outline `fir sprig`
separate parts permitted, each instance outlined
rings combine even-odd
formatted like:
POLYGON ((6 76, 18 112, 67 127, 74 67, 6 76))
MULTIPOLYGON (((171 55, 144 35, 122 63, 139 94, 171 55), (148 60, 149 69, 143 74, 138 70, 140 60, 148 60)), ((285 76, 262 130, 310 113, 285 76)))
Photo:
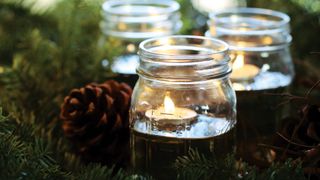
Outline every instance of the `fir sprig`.
MULTIPOLYGON (((44 17, 50 21, 54 22, 50 32, 47 29, 30 24, 25 27, 29 31, 22 31, 18 42, 20 49, 13 48, 13 51, 4 51, 13 57, 13 66, 11 70, 1 75, 1 103, 14 119, 16 124, 21 124, 22 127, 33 126, 33 134, 26 133, 23 127, 15 130, 22 137, 30 143, 36 137, 40 138, 44 141, 48 143, 48 150, 55 152, 52 156, 62 167, 68 171, 79 169, 81 165, 77 157, 71 153, 68 144, 62 135, 58 116, 63 97, 73 88, 95 80, 105 76, 105 72, 96 67, 99 63, 100 58, 97 45, 99 28, 96 27, 99 21, 95 7, 94 9, 95 4, 90 4, 85 1, 63 1, 52 14, 44 17)), ((16 3, 11 13, 15 16, 11 20, 14 28, 19 29, 21 24, 18 22, 24 22, 24 16, 19 16, 14 13, 22 11, 32 18, 33 16, 29 9, 16 3)), ((2 5, 6 8, 6 3, 2 5)), ((7 6, 11 7, 12 3, 7 6)), ((14 33, 11 37, 15 37, 14 33)))
POLYGON ((218 177, 223 179, 234 178, 237 176, 237 172, 235 170, 233 160, 235 159, 231 156, 224 159, 226 161, 221 161, 216 157, 207 157, 202 154, 201 154, 196 150, 190 149, 187 156, 183 156, 178 158, 175 163, 175 166, 179 173, 178 178, 181 179, 211 179, 214 177, 218 177))
POLYGON ((109 168, 105 166, 101 166, 97 164, 83 165, 77 167, 77 170, 73 169, 68 171, 62 168, 64 167, 56 161, 50 147, 50 142, 45 139, 36 136, 34 127, 27 125, 17 123, 18 121, 9 116, 4 116, 0 107, 0 179, 83 179, 90 180, 101 179, 120 180, 139 179, 143 179, 143 177, 138 175, 131 175, 121 170, 115 173, 114 172, 113 168, 109 168))
POLYGON ((295 179, 299 180, 305 179, 301 166, 295 165, 290 159, 284 163, 275 163, 267 169, 260 171, 256 167, 248 166, 245 162, 237 161, 235 157, 230 155, 224 158, 214 156, 210 157, 207 157, 201 154, 196 150, 190 149, 187 155, 178 158, 175 163, 175 167, 178 171, 178 179, 188 179, 192 180, 203 179, 238 179, 253 180, 257 179, 262 180, 270 180, 268 179, 277 180, 295 179))
POLYGON ((2 115, 2 110, 0 110, 0 153, 0 175, 1 179, 40 179, 45 178, 50 179, 63 178, 67 178, 68 174, 64 172, 58 164, 53 159, 50 155, 47 144, 41 139, 34 137, 32 141, 28 140, 26 141, 24 136, 32 136, 33 130, 28 127, 29 131, 21 131, 24 127, 18 124, 10 118, 2 115), (21 134, 19 133, 24 132, 21 134))

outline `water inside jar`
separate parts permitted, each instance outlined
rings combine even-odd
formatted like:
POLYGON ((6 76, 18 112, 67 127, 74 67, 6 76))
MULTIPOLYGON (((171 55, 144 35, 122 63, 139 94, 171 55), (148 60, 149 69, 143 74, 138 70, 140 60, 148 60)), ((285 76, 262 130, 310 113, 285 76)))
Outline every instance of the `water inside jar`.
POLYGON ((227 119, 211 117, 204 115, 199 115, 195 122, 177 125, 178 127, 160 127, 154 125, 155 122, 143 120, 144 119, 138 120, 134 123, 131 136, 132 158, 132 162, 134 169, 138 172, 147 172, 157 179, 175 179, 177 173, 174 171, 173 164, 178 156, 186 155, 190 149, 198 150, 200 153, 208 157, 217 155, 221 158, 234 151, 234 124, 230 123, 227 119))

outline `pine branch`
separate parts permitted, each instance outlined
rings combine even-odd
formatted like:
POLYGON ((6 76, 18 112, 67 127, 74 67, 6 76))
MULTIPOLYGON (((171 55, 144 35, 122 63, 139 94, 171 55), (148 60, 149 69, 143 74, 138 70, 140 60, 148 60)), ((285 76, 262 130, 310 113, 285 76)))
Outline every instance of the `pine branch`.
POLYGON ((103 166, 98 166, 93 164, 82 168, 79 172, 75 177, 77 179, 93 179, 91 180, 99 179, 118 180, 136 180, 143 179, 145 180, 148 179, 138 175, 130 175, 125 172, 121 170, 115 173, 114 172, 113 168, 108 169, 107 167, 103 166))
POLYGON ((236 172, 234 167, 235 163, 234 159, 231 155, 226 158, 221 160, 220 161, 218 157, 206 157, 202 154, 201 154, 196 150, 190 149, 187 156, 183 156, 178 158, 175 163, 175 167, 178 171, 178 179, 211 179, 215 177, 217 177, 220 179, 236 178, 237 176, 237 172, 236 172))
POLYGON ((266 180, 271 179, 276 180, 305 179, 301 166, 297 166, 290 160, 286 161, 284 164, 276 163, 269 168, 263 171, 259 172, 256 168, 248 166, 248 165, 242 162, 237 161, 233 156, 228 156, 222 160, 221 157, 206 157, 203 155, 199 154, 199 152, 191 149, 187 156, 179 157, 175 163, 175 167, 178 171, 178 179, 236 179, 255 180, 253 179, 266 180))
MULTIPOLYGON (((35 145, 41 149, 29 149, 30 152, 36 152, 43 157, 39 164, 45 164, 50 161, 46 157, 56 161, 59 167, 72 172, 78 169, 82 166, 78 157, 71 153, 67 143, 62 136, 60 124, 58 116, 63 97, 70 89, 92 81, 97 77, 104 77, 100 75, 96 76, 93 72, 100 74, 106 74, 96 70, 95 66, 100 58, 96 53, 99 30, 98 25, 99 19, 95 16, 100 13, 95 8, 89 7, 85 1, 62 1, 53 14, 45 17, 49 21, 55 22, 52 29, 54 33, 49 32, 45 29, 32 25, 28 26, 28 31, 21 33, 23 38, 19 39, 19 46, 23 47, 20 51, 6 52, 13 55, 14 63, 12 70, 4 74, 1 74, 2 87, 0 92, 2 97, 1 102, 12 117, 16 128, 14 132, 19 135, 26 144, 35 145), (55 153, 48 156, 39 152, 50 151, 55 153), (36 137, 43 140, 33 142, 36 137), (46 146, 39 146, 45 141, 46 146), (31 128, 33 133, 29 133, 31 128), (72 8, 70 12, 68 8, 72 8)), ((18 9, 24 9, 25 14, 32 14, 29 10, 15 4, 14 13, 18 9)), ((29 161, 34 163, 34 166, 38 166, 37 158, 28 157, 29 161)), ((21 18, 21 22, 25 22, 24 17, 16 16, 17 19, 11 19, 14 23, 21 18)), ((92 169, 99 170, 98 166, 92 169)), ((42 178, 46 177, 44 173, 42 178)))
POLYGON ((319 15, 320 11, 320 1, 308 0, 291 0, 295 3, 303 7, 307 10, 312 13, 318 13, 319 15))
POLYGON ((3 116, 1 109, 0 112, 0 145, 0 177, 4 179, 15 179, 22 178, 27 179, 52 178, 66 178, 67 174, 63 172, 61 168, 50 156, 46 143, 41 139, 34 137, 32 142, 26 141, 24 136, 27 135, 32 136, 33 130, 29 128, 28 132, 23 131, 23 134, 18 134, 20 133, 19 129, 26 128, 22 125, 16 124, 14 120, 13 120, 8 117, 3 116))
POLYGON ((115 172, 113 168, 109 168, 95 164, 87 165, 89 166, 79 165, 76 169, 78 170, 73 169, 69 172, 62 169, 64 168, 56 162, 53 155, 50 151, 52 148, 47 140, 37 136, 33 127, 28 125, 21 124, 17 124, 15 120, 11 118, 2 115, 2 109, 0 109, 0 179, 17 179, 21 178, 26 179, 86 179, 90 180, 99 179, 124 180, 133 179, 143 179, 143 177, 138 175, 131 175, 126 173, 122 170, 115 172))

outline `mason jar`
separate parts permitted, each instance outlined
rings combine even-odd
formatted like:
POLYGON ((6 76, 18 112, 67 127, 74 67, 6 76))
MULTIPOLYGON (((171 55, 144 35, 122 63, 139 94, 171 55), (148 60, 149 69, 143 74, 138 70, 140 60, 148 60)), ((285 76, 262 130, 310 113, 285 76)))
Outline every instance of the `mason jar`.
POLYGON ((280 121, 283 117, 287 115, 288 106, 276 106, 282 102, 279 94, 286 92, 294 77, 294 69, 289 47, 292 40, 290 33, 289 16, 281 12, 266 9, 254 8, 238 8, 234 9, 225 10, 210 14, 209 29, 206 36, 219 38, 227 42, 230 46, 230 54, 233 70, 230 76, 234 89, 236 90, 238 102, 237 106, 238 114, 238 122, 237 127, 239 130, 237 135, 238 149, 245 160, 255 163, 265 164, 272 163, 276 155, 273 151, 260 146, 257 144, 268 144, 272 143, 272 136, 277 132, 280 121))
POLYGON ((160 179, 170 179, 174 178, 174 172, 172 169, 172 165, 177 157, 184 155, 191 149, 196 149, 201 153, 209 156, 214 155, 222 157, 228 153, 233 152, 234 144, 234 127, 236 123, 236 97, 229 78, 231 71, 229 64, 228 45, 222 41, 215 39, 197 36, 184 36, 180 35, 149 39, 142 42, 139 47, 140 64, 137 69, 139 79, 134 88, 132 99, 130 112, 132 161, 133 166, 137 171, 149 173, 160 179))
POLYGON ((108 0, 102 4, 102 15, 103 19, 100 25, 107 42, 115 42, 111 46, 118 44, 117 49, 110 53, 111 54, 117 52, 117 55, 108 61, 105 60, 104 65, 111 61, 111 68, 113 72, 122 75, 132 75, 137 73, 135 71, 140 59, 137 55, 138 44, 142 41, 149 38, 170 35, 177 33, 182 26, 182 22, 180 19, 180 14, 179 12, 180 6, 176 1, 170 0, 108 0))
POLYGON ((290 34, 290 28, 289 24, 290 20, 289 16, 283 13, 267 9, 251 8, 235 8, 237 9, 226 10, 210 14, 209 28, 211 29, 206 34, 211 37, 215 37, 226 41, 230 47, 230 54, 232 59, 234 72, 231 76, 234 87, 237 91, 245 91, 271 89, 288 86, 292 81, 294 74, 294 69, 289 48, 292 38, 290 34))

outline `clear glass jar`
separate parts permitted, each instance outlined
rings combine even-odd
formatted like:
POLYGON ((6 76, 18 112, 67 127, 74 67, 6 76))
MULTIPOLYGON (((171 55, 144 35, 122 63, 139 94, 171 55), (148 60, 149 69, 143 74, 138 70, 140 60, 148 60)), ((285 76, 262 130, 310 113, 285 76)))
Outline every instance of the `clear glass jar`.
POLYGON ((294 70, 289 47, 292 39, 289 26, 290 18, 286 14, 271 10, 255 8, 235 8, 237 9, 226 10, 210 14, 210 21, 208 22, 210 30, 206 34, 207 36, 219 38, 227 42, 230 46, 230 52, 233 64, 233 71, 231 78, 234 88, 238 91, 260 90, 280 88, 287 86, 291 83, 294 75, 294 70))
POLYGON ((132 97, 130 116, 132 133, 131 137, 132 159, 133 166, 137 171, 146 172, 160 178, 172 179, 174 174, 171 169, 174 161, 179 155, 185 155, 190 148, 197 149, 202 153, 209 155, 216 154, 222 156, 233 151, 234 139, 234 135, 233 130, 236 123, 236 98, 229 79, 229 75, 231 71, 229 64, 228 45, 222 41, 214 39, 197 36, 168 36, 159 38, 150 39, 142 42, 139 48, 140 64, 137 70, 139 79, 134 89, 132 97))
POLYGON ((218 12, 210 14, 209 26, 210 30, 205 35, 218 38, 227 42, 230 46, 230 55, 233 67, 233 71, 230 77, 237 95, 237 150, 239 155, 245 160, 250 163, 266 164, 271 163, 275 159, 276 153, 272 150, 259 146, 259 144, 272 144, 272 138, 275 134, 282 118, 286 116, 287 112, 287 106, 275 107, 282 102, 280 96, 272 96, 269 94, 277 94, 284 93, 294 77, 294 69, 289 48, 292 39, 289 25, 290 19, 286 14, 271 10, 255 8, 238 8, 218 12))
POLYGON ((102 12, 103 20, 100 25, 103 34, 108 38, 112 38, 121 43, 121 47, 125 48, 118 57, 114 57, 111 67, 113 72, 123 74, 136 74, 135 70, 139 62, 139 58, 136 53, 138 45, 142 40, 149 38, 170 35, 177 33, 182 26, 182 22, 180 19, 180 12, 179 14, 180 5, 176 2, 172 0, 119 0, 107 0, 102 6, 102 12))

